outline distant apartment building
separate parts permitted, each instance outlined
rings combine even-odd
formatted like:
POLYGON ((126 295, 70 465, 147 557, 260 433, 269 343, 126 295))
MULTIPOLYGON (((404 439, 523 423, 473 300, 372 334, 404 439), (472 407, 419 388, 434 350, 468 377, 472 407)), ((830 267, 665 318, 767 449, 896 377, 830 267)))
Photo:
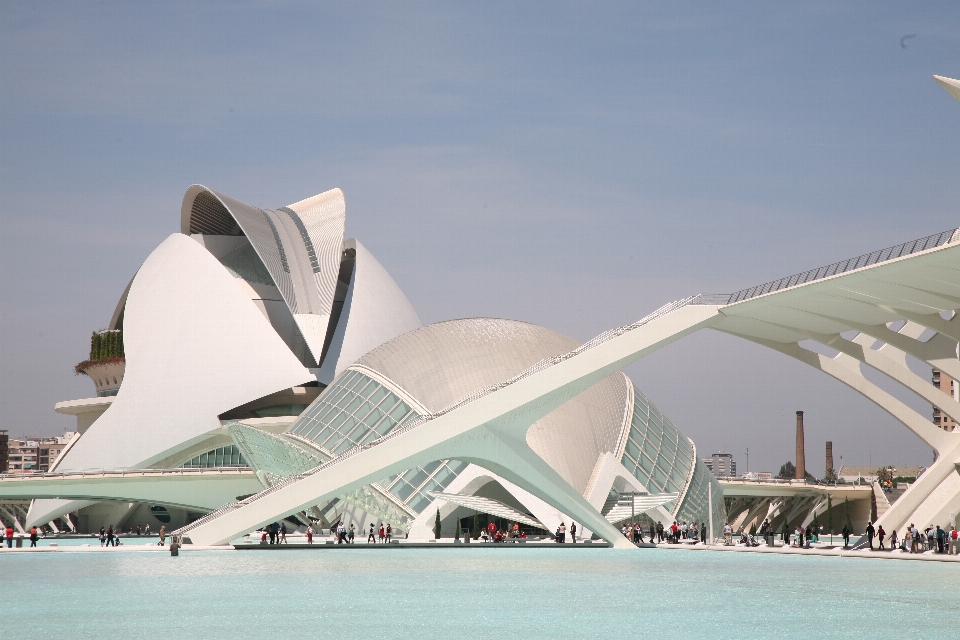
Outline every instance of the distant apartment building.
MULTIPOLYGON (((956 381, 939 370, 933 368, 932 375, 932 382, 934 386, 955 400, 958 400, 958 386, 956 381)), ((953 432, 957 427, 957 423, 938 408, 933 406, 933 421, 936 426, 946 431, 953 432)))
POLYGON ((736 477, 736 463, 733 459, 732 455, 728 453, 715 453, 709 458, 702 459, 702 462, 708 467, 715 477, 736 477))
POLYGON ((0 473, 7 473, 8 467, 8 458, 9 452, 8 448, 9 444, 8 434, 7 430, 0 430, 0 473))
POLYGON ((67 432, 62 436, 55 437, 41 436, 30 436, 22 440, 7 440, 8 459, 6 473, 17 474, 25 474, 49 471, 51 467, 76 434, 75 432, 67 432))

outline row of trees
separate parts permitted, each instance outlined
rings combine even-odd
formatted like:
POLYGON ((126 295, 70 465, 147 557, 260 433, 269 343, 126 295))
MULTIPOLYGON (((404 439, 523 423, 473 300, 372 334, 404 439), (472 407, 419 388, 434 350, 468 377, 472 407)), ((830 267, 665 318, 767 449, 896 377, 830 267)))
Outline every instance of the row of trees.
POLYGON ((90 353, 89 360, 94 361, 117 357, 124 357, 124 350, 122 330, 106 330, 108 331, 93 332, 91 338, 90 353))

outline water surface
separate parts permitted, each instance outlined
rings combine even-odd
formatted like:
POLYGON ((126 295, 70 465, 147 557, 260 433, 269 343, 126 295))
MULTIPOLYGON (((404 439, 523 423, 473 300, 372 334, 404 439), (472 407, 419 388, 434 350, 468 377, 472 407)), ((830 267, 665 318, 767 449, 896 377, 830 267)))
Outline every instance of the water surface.
POLYGON ((185 552, 175 558, 163 553, 68 553, 4 554, 0 559, 6 603, 3 610, 15 614, 17 634, 40 632, 51 637, 102 638, 109 635, 192 638, 247 638, 256 635, 294 634, 311 637, 443 639, 468 637, 569 638, 674 637, 697 638, 815 637, 824 638, 958 637, 960 630, 960 572, 956 564, 762 554, 654 550, 569 549, 394 549, 373 551, 185 552))

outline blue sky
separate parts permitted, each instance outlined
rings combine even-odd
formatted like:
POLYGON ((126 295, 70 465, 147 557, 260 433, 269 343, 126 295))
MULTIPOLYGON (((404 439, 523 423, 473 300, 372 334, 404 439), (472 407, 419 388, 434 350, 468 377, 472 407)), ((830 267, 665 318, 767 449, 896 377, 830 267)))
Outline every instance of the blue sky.
MULTIPOLYGON (((425 323, 458 317, 497 316, 534 322, 584 340, 691 293, 730 291, 959 225, 955 190, 960 159, 960 106, 932 81, 931 74, 960 77, 960 5, 953 3, 388 3, 31 3, 0 3, 0 425, 13 435, 61 433, 74 419, 53 413, 55 401, 92 395, 92 384, 71 371, 84 356, 91 330, 105 326, 123 288, 153 248, 179 227, 179 203, 188 185, 198 182, 258 206, 278 207, 336 186, 347 193, 347 231, 371 249, 407 293, 425 323)), ((743 465, 747 446, 752 470, 775 470, 793 455, 793 414, 807 411, 807 466, 819 472, 826 438, 847 463, 928 464, 931 452, 886 414, 841 385, 787 358, 720 333, 702 332, 646 358, 626 371, 706 454, 730 450, 743 465)))

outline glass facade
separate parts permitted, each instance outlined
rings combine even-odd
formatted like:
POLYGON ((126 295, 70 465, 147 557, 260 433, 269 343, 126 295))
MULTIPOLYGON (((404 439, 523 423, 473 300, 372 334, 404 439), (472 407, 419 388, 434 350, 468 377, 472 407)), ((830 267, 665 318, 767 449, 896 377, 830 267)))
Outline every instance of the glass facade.
POLYGON ((442 492, 468 464, 454 459, 444 461, 436 461, 422 467, 411 469, 378 483, 399 501, 418 514, 434 500, 426 492, 431 491, 442 492))
MULTIPOLYGON (((355 445, 370 442, 388 433, 397 426, 416 419, 420 415, 386 386, 360 372, 347 369, 316 399, 290 428, 289 432, 314 442, 326 453, 337 455, 355 445)), ((420 513, 433 500, 427 495, 427 491, 443 491, 467 464, 459 461, 445 460, 414 468, 380 481, 379 485, 396 500, 416 513, 420 513)))
POLYGON ((726 509, 724 504, 722 488, 711 472, 701 461, 696 460, 694 470, 689 487, 680 507, 675 516, 679 522, 709 522, 707 507, 708 503, 708 485, 713 485, 712 491, 713 505, 713 536, 720 536, 724 525, 726 521, 726 509))
POLYGON ((633 413, 629 432, 621 462, 652 493, 682 493, 688 476, 692 473, 690 484, 679 508, 674 501, 665 504, 664 508, 674 513, 674 517, 680 522, 707 521, 708 484, 713 483, 714 534, 722 529, 726 515, 723 505, 722 488, 704 464, 695 458, 694 449, 691 443, 649 399, 634 387, 635 397, 633 413))
POLYGON ((355 445, 370 442, 386 434, 396 426, 419 417, 417 413, 384 385, 357 371, 347 370, 342 374, 319 396, 290 428, 289 432, 316 443, 321 449, 333 455, 339 455, 355 445))
MULTIPOLYGON (((630 429, 621 462, 652 493, 669 493, 682 492, 694 461, 693 450, 689 440, 638 390, 634 387, 635 397, 630 429)), ((663 506, 672 512, 676 504, 670 502, 663 506)))
POLYGON ((224 467, 248 467, 248 465, 238 448, 234 445, 228 445, 200 454, 182 465, 183 468, 201 468, 224 467))
POLYGON ((252 467, 259 472, 264 472, 271 483, 277 478, 292 476, 313 469, 329 458, 314 450, 310 450, 309 446, 266 431, 237 422, 231 422, 226 425, 229 434, 252 467))

